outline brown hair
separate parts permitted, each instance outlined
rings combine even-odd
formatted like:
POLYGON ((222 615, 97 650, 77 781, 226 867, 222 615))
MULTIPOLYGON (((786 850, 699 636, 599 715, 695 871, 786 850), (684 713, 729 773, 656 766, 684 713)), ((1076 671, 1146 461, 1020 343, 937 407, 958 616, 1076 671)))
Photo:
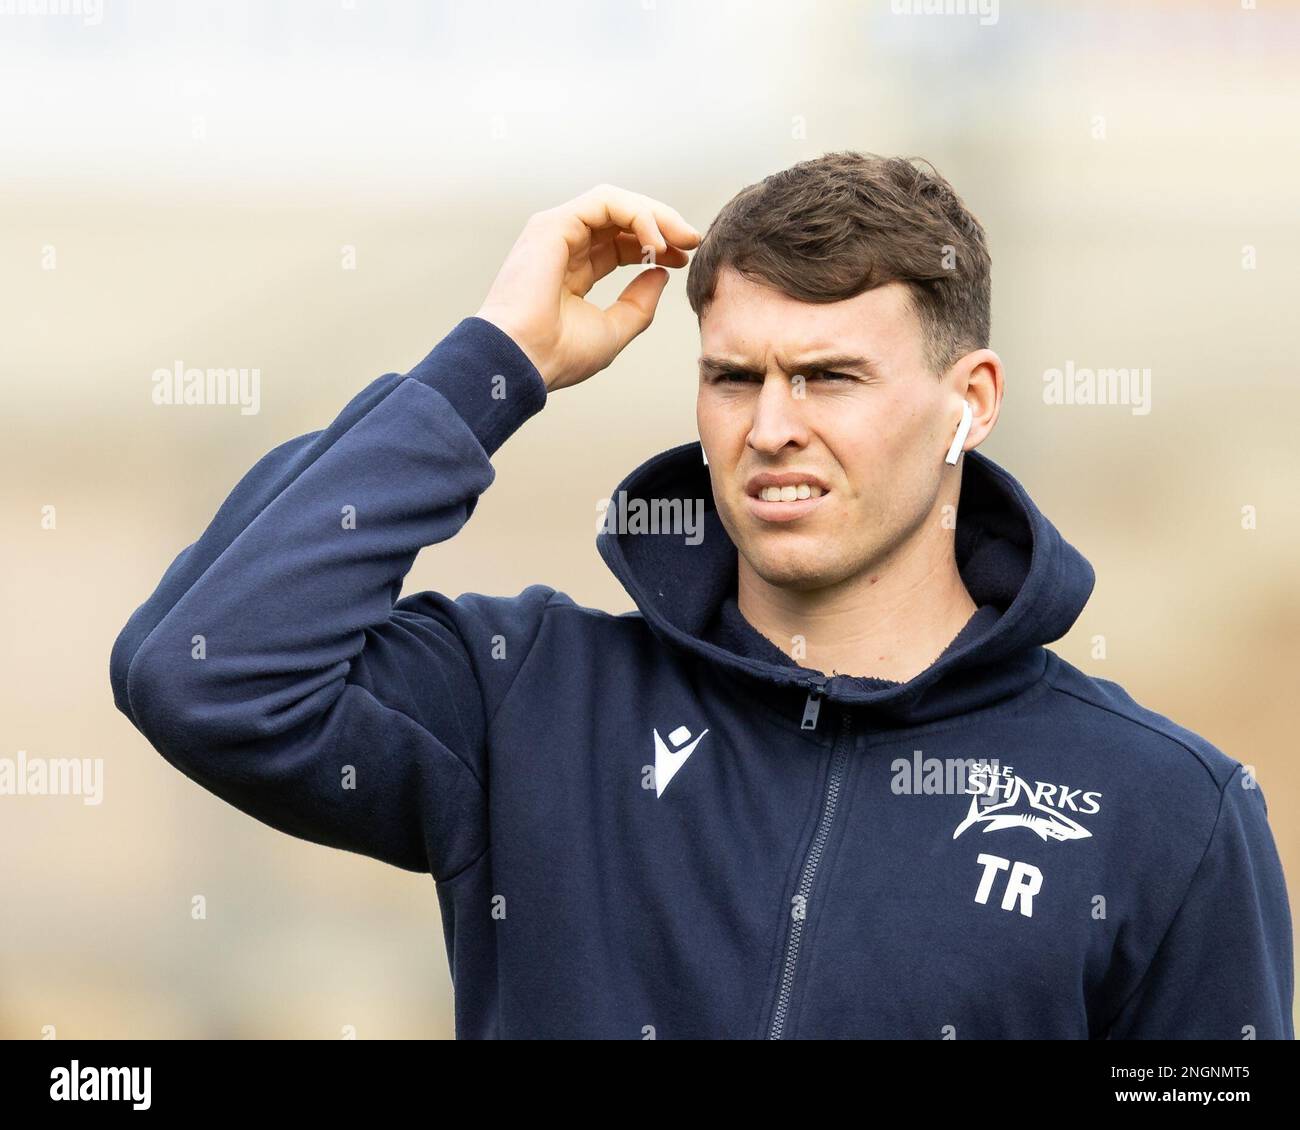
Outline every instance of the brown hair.
POLYGON ((689 267, 686 292, 692 309, 700 318, 713 299, 719 274, 724 266, 800 301, 819 303, 840 301, 894 281, 907 284, 923 332, 927 361, 938 374, 967 352, 988 346, 990 319, 990 260, 982 227, 948 183, 928 162, 843 151, 804 161, 741 190, 715 217, 689 267))

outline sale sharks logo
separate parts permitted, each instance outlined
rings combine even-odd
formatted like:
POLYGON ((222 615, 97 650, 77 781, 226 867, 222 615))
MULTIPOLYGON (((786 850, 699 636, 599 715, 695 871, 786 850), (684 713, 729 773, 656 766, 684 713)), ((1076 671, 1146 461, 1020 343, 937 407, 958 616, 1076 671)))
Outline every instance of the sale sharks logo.
POLYGON ((1044 840, 1066 841, 1091 837, 1091 832, 1065 812, 1091 814, 1100 811, 1100 792, 1088 792, 1038 781, 1030 783, 1015 774, 1012 767, 982 762, 976 764, 967 775, 967 793, 973 794, 967 814, 954 831, 954 840, 975 824, 982 824, 984 833, 1018 827, 1026 828, 1044 840))

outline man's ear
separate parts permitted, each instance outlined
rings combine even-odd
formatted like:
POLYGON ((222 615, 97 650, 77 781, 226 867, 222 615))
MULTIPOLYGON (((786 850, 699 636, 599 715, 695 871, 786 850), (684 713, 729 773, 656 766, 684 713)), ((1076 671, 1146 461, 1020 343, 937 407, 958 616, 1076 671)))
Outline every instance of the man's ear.
POLYGON ((964 445, 964 450, 973 450, 992 432, 998 418, 1004 391, 1004 375, 1002 361, 992 349, 982 348, 965 355, 952 365, 944 377, 945 382, 970 407, 972 419, 964 445))

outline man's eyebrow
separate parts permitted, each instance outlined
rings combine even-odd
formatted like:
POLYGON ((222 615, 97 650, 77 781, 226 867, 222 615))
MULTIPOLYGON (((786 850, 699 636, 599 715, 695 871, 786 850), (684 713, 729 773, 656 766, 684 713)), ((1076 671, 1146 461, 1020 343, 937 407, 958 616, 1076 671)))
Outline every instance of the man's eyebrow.
MULTIPOLYGON (((868 375, 878 375, 878 367, 872 359, 853 354, 839 353, 813 354, 798 360, 789 371, 796 374, 803 372, 843 369, 856 369, 868 375)), ((758 374, 758 370, 744 362, 717 356, 704 355, 699 358, 699 368, 702 375, 713 375, 724 372, 752 373, 758 374)))

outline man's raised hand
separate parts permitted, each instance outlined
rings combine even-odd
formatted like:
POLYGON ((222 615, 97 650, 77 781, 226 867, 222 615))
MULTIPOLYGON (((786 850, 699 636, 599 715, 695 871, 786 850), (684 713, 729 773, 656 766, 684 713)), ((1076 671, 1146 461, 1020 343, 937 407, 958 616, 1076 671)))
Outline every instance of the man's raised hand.
POLYGON ((503 264, 477 316, 497 325, 518 344, 540 373, 549 391, 579 383, 608 366, 622 349, 650 324, 668 277, 667 269, 687 265, 686 251, 699 245, 701 236, 676 210, 654 199, 604 183, 559 206, 532 215, 503 264), (584 298, 594 284, 622 264, 654 263, 631 281, 611 306, 601 309, 584 298))

